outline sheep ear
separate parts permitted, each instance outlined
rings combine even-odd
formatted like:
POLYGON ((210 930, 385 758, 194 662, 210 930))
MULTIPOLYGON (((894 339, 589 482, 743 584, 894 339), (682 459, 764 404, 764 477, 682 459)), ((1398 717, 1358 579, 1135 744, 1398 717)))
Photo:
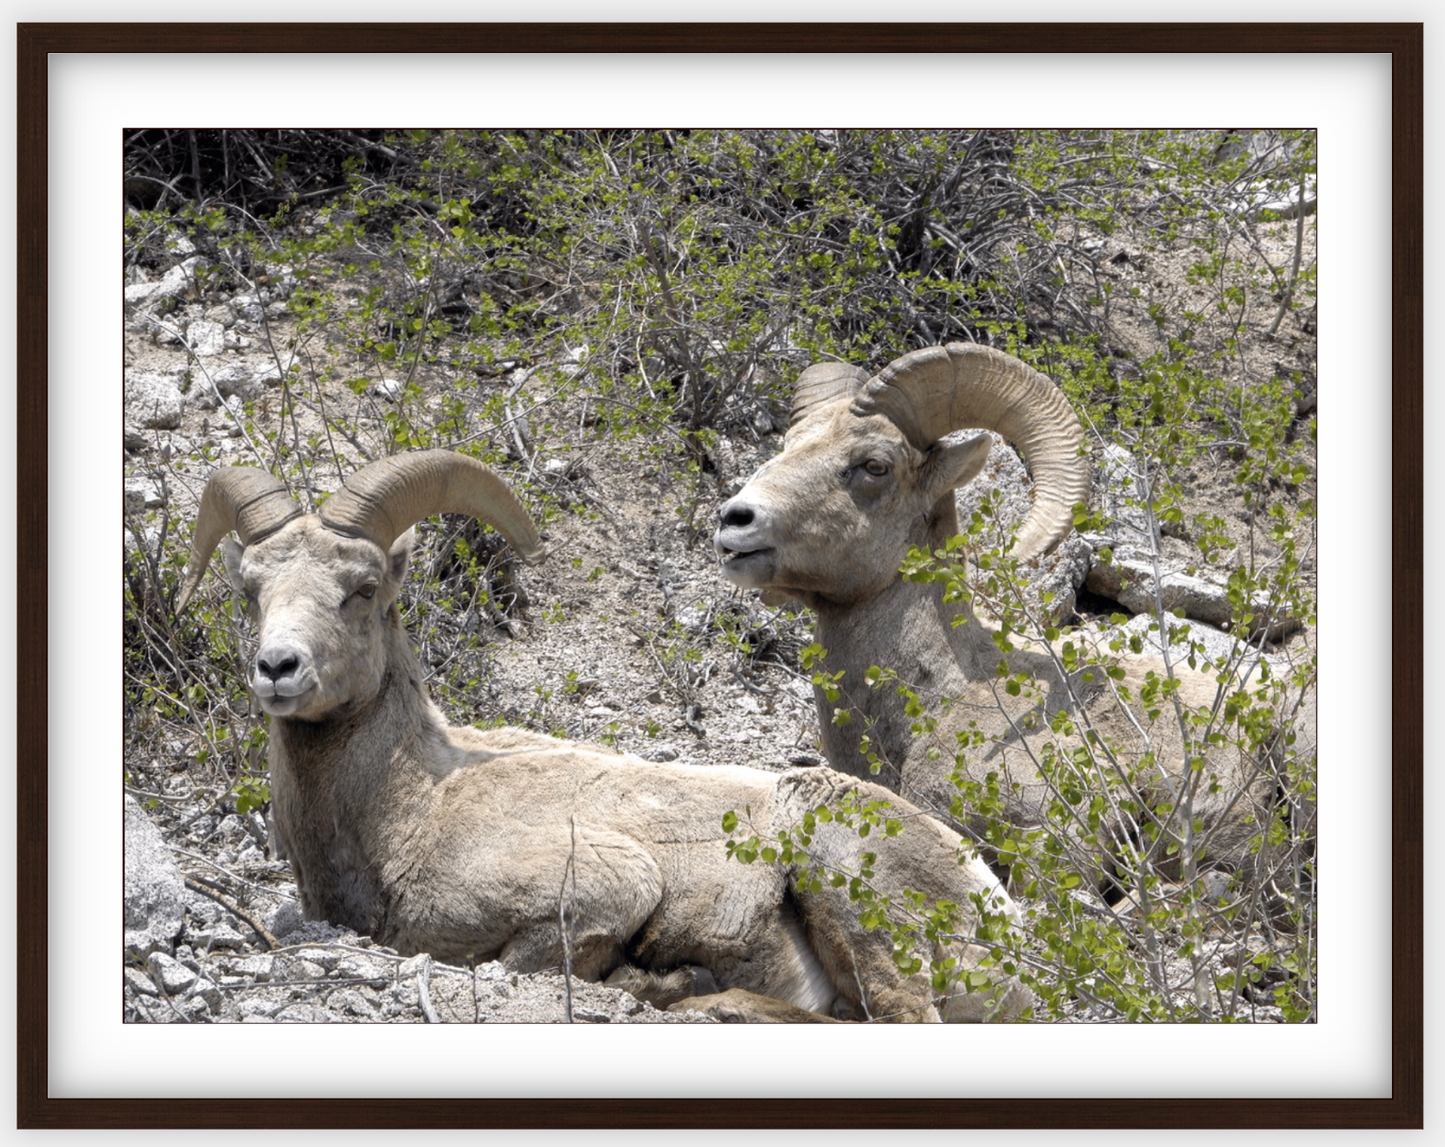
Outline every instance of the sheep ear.
POLYGON ((239 594, 243 593, 240 571, 241 562, 245 547, 230 536, 226 536, 222 540, 223 559, 229 580, 235 593, 239 594))
POLYGON ((406 575, 415 539, 414 528, 407 528, 392 545, 388 557, 387 590, 389 596, 394 597, 398 594, 406 575))
POLYGON ((940 443, 930 451, 924 467, 924 482, 928 500, 935 500, 949 491, 967 484, 981 471, 993 442, 992 436, 986 431, 955 443, 940 443))

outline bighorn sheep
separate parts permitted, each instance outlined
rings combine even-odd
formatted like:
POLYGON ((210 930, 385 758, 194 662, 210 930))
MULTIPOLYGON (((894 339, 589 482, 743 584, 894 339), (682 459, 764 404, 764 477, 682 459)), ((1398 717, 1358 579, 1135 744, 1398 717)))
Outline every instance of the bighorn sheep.
MULTIPOLYGON (((1143 772, 1138 823, 1180 790, 1190 776, 1178 722, 1168 704, 1163 718, 1151 723, 1139 709, 1114 704, 1102 672, 1093 683, 1063 672, 1047 648, 1010 635, 1009 671, 1035 673, 1043 696, 1009 696, 996 676, 1001 648, 967 603, 946 601, 941 584, 911 582, 899 574, 910 545, 936 550, 960 531, 953 492, 979 474, 992 441, 986 432, 958 442, 945 437, 964 428, 995 430, 1020 448, 1032 472, 1035 500, 1012 551, 1024 563, 1045 555, 1071 531, 1074 505, 1088 499, 1091 479, 1079 423, 1062 393, 1046 377, 1009 355, 977 345, 955 344, 908 353, 874 376, 847 364, 815 364, 799 376, 785 447, 720 508, 715 544, 725 578, 743 589, 760 589, 770 605, 794 598, 815 609, 827 674, 842 674, 838 701, 815 688, 824 750, 830 767, 863 778, 880 762, 883 783, 934 814, 947 817, 960 795, 950 777, 963 735, 981 731, 985 743, 967 748, 965 775, 979 784, 996 771, 1006 816, 1019 827, 1048 823, 1054 794, 1036 765, 1052 717, 1062 708, 1073 718, 1075 734, 1057 740, 1076 747, 1085 712, 1090 726, 1135 762, 1148 744, 1158 763, 1143 772), (869 687, 870 667, 889 668, 915 690, 936 727, 915 736, 918 716, 894 687, 869 687)), ((1192 799, 1209 859, 1227 868, 1243 865, 1275 786, 1270 772, 1242 751, 1209 749, 1205 780, 1192 799)), ((1182 703, 1193 707, 1215 703, 1215 678, 1176 667, 1182 703)), ((1151 671, 1163 673, 1159 658, 1125 653, 1118 660, 1135 700, 1151 671)), ((1117 846, 1139 837, 1139 823, 1105 825, 1117 846)), ((1094 879, 1107 884, 1113 846, 1105 845, 1095 856, 1094 879)), ((960 823, 978 832, 979 820, 960 810, 960 823)))
MULTIPOLYGON (((747 809, 759 834, 778 831, 850 790, 914 811, 889 793, 825 769, 774 775, 744 767, 700 768, 658 764, 522 730, 449 727, 428 697, 396 604, 411 553, 413 522, 442 511, 468 514, 494 525, 527 561, 537 561, 544 549, 524 509, 496 474, 458 453, 437 451, 386 458, 361 469, 315 514, 303 513, 279 480, 242 466, 216 470, 205 488, 179 608, 188 605, 219 541, 226 537, 225 561, 233 586, 248 602, 257 628, 247 683, 271 720, 269 746, 274 827, 292 865, 304 915, 351 927, 403 952, 499 960, 518 972, 560 968, 565 958, 558 903, 566 906, 572 972, 593 981, 625 967, 622 978, 699 983, 751 992, 819 1013, 921 1020, 1010 1017, 1026 1007, 1027 992, 1001 975, 994 990, 936 998, 926 975, 901 976, 886 932, 866 932, 851 911, 847 887, 801 892, 778 866, 739 864, 726 856, 723 814, 747 809)), ((963 905, 967 924, 977 895, 1007 913, 1013 908, 986 864, 962 858, 957 834, 919 814, 902 835, 875 845, 834 824, 820 824, 810 847, 814 862, 857 870, 864 843, 873 845, 877 888, 901 901, 905 888, 963 905)), ((986 951, 959 938, 947 950, 973 969, 986 951)))

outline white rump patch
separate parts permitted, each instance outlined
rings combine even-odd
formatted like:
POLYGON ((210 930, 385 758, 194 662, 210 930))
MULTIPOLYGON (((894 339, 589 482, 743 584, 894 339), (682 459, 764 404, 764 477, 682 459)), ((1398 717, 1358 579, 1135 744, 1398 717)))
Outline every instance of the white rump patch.
POLYGON ((788 919, 783 922, 783 943, 779 952, 779 966, 769 978, 768 994, 808 1010, 829 1016, 838 992, 810 947, 801 927, 795 920, 788 919))

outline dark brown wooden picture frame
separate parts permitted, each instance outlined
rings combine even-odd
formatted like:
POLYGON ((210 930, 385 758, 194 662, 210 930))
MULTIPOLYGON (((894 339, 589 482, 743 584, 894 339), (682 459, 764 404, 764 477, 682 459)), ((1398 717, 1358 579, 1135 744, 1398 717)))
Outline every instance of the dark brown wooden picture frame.
POLYGON ((1423 584, 1423 24, 932 25, 882 24, 261 25, 23 24, 18 26, 17 376, 17 435, 18 506, 17 647, 17 961, 29 978, 17 1001, 17 1121, 20 1128, 233 1127, 435 1128, 956 1127, 1414 1128, 1423 1126, 1423 724, 1423 654, 1420 642, 1400 642, 1394 663, 1392 793, 1391 1094, 1389 1098, 1171 1097, 992 1099, 684 1099, 257 1099, 222 1095, 197 1099, 50 1098, 48 1094, 48 702, 49 512, 47 61, 49 53, 157 53, 696 52, 837 52, 1384 53, 1392 58, 1392 602, 1396 617, 1419 617, 1423 584))

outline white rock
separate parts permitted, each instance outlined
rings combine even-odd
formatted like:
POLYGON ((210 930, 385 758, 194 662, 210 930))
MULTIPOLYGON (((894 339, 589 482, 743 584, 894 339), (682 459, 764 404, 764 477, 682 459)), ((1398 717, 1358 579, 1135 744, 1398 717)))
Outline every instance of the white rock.
POLYGON ((186 339, 190 349, 197 357, 204 358, 216 357, 224 352, 226 343, 226 331, 222 324, 206 320, 189 323, 186 329, 186 339))
POLYGON ((127 477, 125 481, 124 494, 124 508, 127 513, 140 513, 147 509, 156 509, 165 505, 165 501, 159 489, 149 480, 138 477, 127 477))
POLYGON ((1151 537, 1147 514, 1142 506, 1128 504, 1131 497, 1136 503, 1142 498, 1141 465, 1127 449, 1111 443, 1106 446, 1094 475, 1095 501, 1101 512, 1110 522, 1101 536, 1104 544, 1130 543, 1147 546, 1151 537))
MULTIPOLYGON (((961 530, 968 531, 975 513, 981 513, 985 497, 993 495, 994 505, 991 515, 983 515, 986 524, 982 538, 986 545, 996 544, 1025 521, 1032 509, 1032 482, 1022 460, 1000 436, 990 432, 994 441, 983 470, 977 479, 956 492, 955 499, 961 530)), ((1049 620, 1058 621, 1073 612, 1076 590, 1082 585, 1093 558, 1093 549, 1085 539, 1073 534, 1063 540, 1052 552, 1037 559, 1022 571, 1031 586, 1031 607, 1049 620), (1044 592, 1054 595, 1049 602, 1042 601, 1044 592)), ((950 442, 972 436, 976 431, 961 431, 947 437, 950 442)))
MULTIPOLYGON (((1032 507, 1031 483, 1022 461, 999 434, 988 432, 993 442, 981 472, 974 480, 956 492, 955 499, 961 529, 967 532, 974 513, 979 511, 985 497, 995 495, 999 503, 992 517, 987 519, 1004 531, 1014 529, 1026 519, 1032 507)), ((959 431, 947 436, 943 441, 951 443, 973 437, 978 431, 959 431)), ((985 541, 994 543, 993 531, 986 526, 985 541)))
POLYGON ((269 1020, 285 1006, 283 1002, 265 997, 253 997, 241 1001, 237 1005, 237 1010, 244 1018, 243 1022, 260 1022, 269 1020))
POLYGON ((164 322, 157 322, 152 326, 154 343, 158 346, 179 346, 183 339, 183 329, 172 324, 164 322))
MULTIPOLYGON (((1086 584, 1091 591, 1114 600, 1133 614, 1152 614, 1160 601, 1166 613, 1182 608, 1186 617, 1218 626, 1231 624, 1232 608, 1226 585, 1210 576, 1195 576, 1173 569, 1161 561, 1156 584, 1153 560, 1147 554, 1134 550, 1115 551, 1111 565, 1097 564, 1089 572, 1086 584)), ((1255 633, 1268 622, 1273 640, 1300 627, 1300 622, 1281 613, 1268 618, 1267 601, 1262 595, 1255 595, 1251 628, 1255 633)))
POLYGON ((183 398, 179 385, 169 377, 149 372, 127 371, 124 377, 124 400, 126 421, 133 425, 151 429, 174 429, 180 426, 183 404, 183 398))
POLYGON ((698 602, 679 608, 676 612, 676 620, 686 629, 693 631, 700 631, 705 627, 708 614, 708 608, 704 603, 698 602))
POLYGON ((134 967, 126 967, 123 972, 127 989, 142 995, 152 997, 158 996, 159 992, 154 983, 145 973, 134 967))
MULTIPOLYGON (((259 375, 267 368, 243 361, 225 364, 214 369, 211 373, 211 379, 222 395, 228 398, 235 396, 247 401, 256 399, 264 393, 265 384, 259 375)), ((276 369, 272 365, 269 370, 274 374, 276 369)))
POLYGON ((1153 561, 1145 554, 1130 550, 1115 550, 1111 564, 1096 564, 1087 575, 1087 586, 1091 591, 1116 601, 1132 613, 1151 613, 1156 607, 1156 595, 1167 613, 1181 607, 1187 616, 1217 625, 1228 624, 1230 617, 1230 604, 1224 588, 1199 577, 1173 570, 1161 565, 1159 578, 1155 577, 1153 561))
POLYGON ((163 989, 166 995, 173 997, 185 992, 199 981, 199 974, 173 957, 161 952, 152 952, 148 960, 148 968, 154 981, 163 989))
POLYGON ((125 799, 124 946, 128 954, 143 956, 159 951, 168 951, 182 930, 184 919, 184 884, 180 870, 160 834, 136 800, 128 794, 125 799))
POLYGON ((269 953, 264 953, 227 960, 223 966, 233 975, 249 976, 259 982, 264 982, 272 977, 276 957, 269 953))
POLYGON ((293 901, 286 901, 265 916, 263 923, 274 936, 283 937, 299 928, 303 923, 303 918, 299 904, 293 901))
POLYGON ((331 1017, 321 1008, 308 1004, 292 1004, 275 1015, 276 1023, 332 1023, 331 1017))
POLYGON ((239 933, 224 922, 218 921, 202 928, 187 930, 187 937, 194 945, 204 950, 213 950, 226 949, 235 950, 243 948, 250 942, 249 937, 239 933))
POLYGON ((260 323, 263 317, 262 310, 263 303, 255 293, 238 293, 231 299, 231 305, 235 312, 238 320, 249 323, 260 323))
POLYGON ((159 282, 141 283, 126 287, 124 291, 125 302, 138 305, 151 304, 188 293, 193 286, 196 269, 209 265, 203 257, 193 256, 168 270, 159 282))
POLYGON ((333 992, 327 997, 326 1006, 330 1012, 370 1019, 376 1017, 376 1007, 369 1002, 353 987, 344 987, 333 992))
POLYGON ((138 305, 149 301, 157 296, 162 286, 159 282, 139 282, 128 285, 124 288, 124 301, 129 304, 138 305))
POLYGON ((392 965, 388 962, 354 954, 347 954, 338 963, 335 968, 336 975, 348 979, 369 980, 378 985, 389 982, 392 978, 392 965))
POLYGON ((160 444, 160 454, 163 461, 168 461, 175 457, 183 457, 191 453, 195 448, 190 439, 178 434, 168 434, 160 444))
POLYGON ((317 947, 309 947, 295 953, 296 958, 302 959, 315 964, 327 971, 331 970, 338 966, 344 954, 335 950, 317 947))
POLYGON ((211 411, 216 410, 222 402, 210 384, 203 382, 190 388, 184 397, 186 405, 194 410, 211 411))

